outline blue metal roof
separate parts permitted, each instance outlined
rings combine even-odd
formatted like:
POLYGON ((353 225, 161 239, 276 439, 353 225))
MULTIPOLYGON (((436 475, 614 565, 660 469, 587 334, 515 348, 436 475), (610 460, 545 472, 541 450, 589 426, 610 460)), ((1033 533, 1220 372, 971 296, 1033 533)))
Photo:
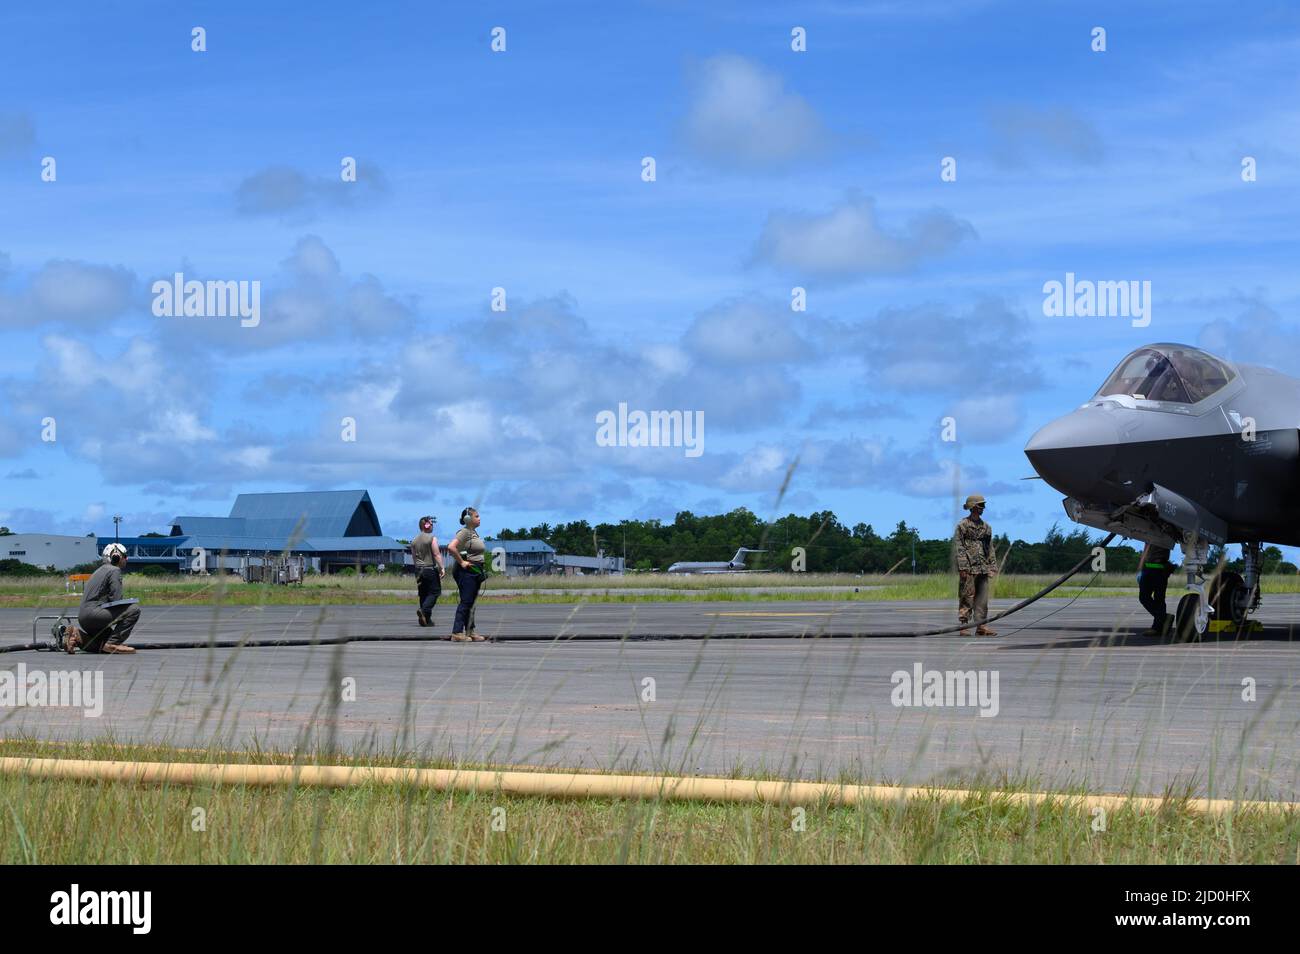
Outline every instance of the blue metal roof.
MULTIPOLYGON (((174 544, 185 549, 201 547, 210 553, 248 551, 256 553, 267 552, 279 552, 286 549, 287 541, 284 537, 227 535, 219 534, 194 534, 182 538, 174 537, 163 539, 170 542, 181 540, 186 542, 174 544)), ((364 537, 317 537, 300 539, 288 548, 290 552, 303 553, 402 550, 402 545, 392 538, 384 536, 364 537)))
POLYGON ((185 540, 185 547, 202 547, 210 552, 232 551, 275 552, 288 548, 295 552, 371 551, 403 549, 396 540, 383 535, 373 504, 365 490, 242 494, 237 497, 229 517, 179 516, 173 520, 173 536, 165 539, 170 541, 185 540))
POLYGON ((176 527, 180 528, 182 534, 249 535, 244 520, 238 518, 199 516, 179 516, 173 519, 173 534, 176 527))
POLYGON ((339 491, 239 494, 232 508, 230 517, 245 520, 249 530, 255 534, 288 535, 301 525, 300 534, 305 537, 322 536, 338 537, 351 536, 375 536, 383 533, 368 493, 364 490, 339 491))
POLYGON ((267 537, 279 539, 281 546, 292 537, 301 539, 311 537, 373 537, 383 535, 372 501, 365 490, 320 492, 242 494, 237 497, 229 517, 179 516, 173 520, 173 533, 249 537, 267 537))

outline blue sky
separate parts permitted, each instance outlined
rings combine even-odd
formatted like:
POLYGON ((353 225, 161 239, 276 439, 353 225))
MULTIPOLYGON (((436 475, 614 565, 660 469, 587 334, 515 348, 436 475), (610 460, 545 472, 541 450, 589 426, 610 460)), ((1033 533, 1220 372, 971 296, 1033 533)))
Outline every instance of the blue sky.
POLYGON ((0 521, 18 530, 110 533, 115 511, 130 534, 164 529, 175 514, 225 514, 239 491, 368 488, 387 532, 405 536, 425 511, 449 525, 464 504, 479 500, 486 528, 748 508, 769 517, 790 462, 799 462, 780 512, 826 509, 885 531, 904 519, 930 537, 948 533, 957 496, 984 491, 995 528, 1031 540, 1063 517, 1058 495, 1030 475, 1022 448, 1033 429, 1084 401, 1128 350, 1159 339, 1207 344, 1229 357, 1300 373, 1296 221, 1300 219, 1300 14, 1288 5, 920 3, 381 4, 379 10, 326 2, 294 14, 251 3, 8 5, 0 15, 0 521), (179 270, 188 278, 262 282, 262 322, 153 315, 151 284, 179 270), (1042 285, 1069 272, 1095 280, 1151 281, 1153 319, 1044 317, 1042 285), (618 407, 704 412, 705 452, 597 446, 595 415, 618 407), (358 160, 358 182, 341 182, 342 157, 358 160), (807 311, 790 310, 791 287, 807 288, 807 311), (191 51, 192 27, 206 28, 207 52, 191 51), (940 161, 956 158, 957 181, 940 181, 940 161), (507 311, 489 310, 492 288, 506 289, 507 311), (957 442, 940 439, 944 416, 957 419, 957 442), (1244 156, 1257 160, 1257 181, 1241 181, 1244 156), (793 27, 806 29, 807 52, 791 50, 793 27), (1095 26, 1106 28, 1106 52, 1090 49, 1095 26), (642 181, 644 156, 655 157, 656 181, 642 181), (506 51, 489 47, 496 26, 506 29, 506 51), (56 180, 41 181, 45 156, 56 159, 56 180), (56 440, 41 440, 44 418, 55 418, 56 440), (342 440, 342 418, 355 419, 355 441, 342 440))

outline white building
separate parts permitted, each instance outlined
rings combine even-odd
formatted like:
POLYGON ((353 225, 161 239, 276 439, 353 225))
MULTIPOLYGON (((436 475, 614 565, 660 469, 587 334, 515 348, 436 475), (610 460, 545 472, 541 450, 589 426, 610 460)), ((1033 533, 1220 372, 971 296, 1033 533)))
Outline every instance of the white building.
POLYGON ((14 559, 43 569, 52 566, 61 572, 79 565, 100 562, 98 542, 95 536, 71 536, 35 533, 20 533, 0 536, 0 560, 14 559))

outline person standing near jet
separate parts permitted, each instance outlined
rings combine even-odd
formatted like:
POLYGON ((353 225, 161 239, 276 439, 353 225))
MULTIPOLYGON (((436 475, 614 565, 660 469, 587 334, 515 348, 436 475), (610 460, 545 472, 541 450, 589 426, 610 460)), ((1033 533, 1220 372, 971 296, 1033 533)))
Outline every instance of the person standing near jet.
POLYGON ((1159 636, 1164 634, 1169 617, 1166 609, 1166 594, 1168 580, 1173 570, 1170 549, 1147 543, 1140 557, 1138 578, 1140 603, 1153 617, 1152 627, 1141 635, 1145 636, 1159 636))
POLYGON ((419 521, 419 534, 411 540, 410 547, 417 575, 417 595, 419 602, 417 617, 420 627, 433 626, 433 611, 440 596, 445 572, 437 537, 432 534, 435 520, 430 516, 422 516, 419 521))
POLYGON ((477 597, 485 579, 485 544, 476 531, 482 520, 475 507, 467 507, 462 512, 460 520, 462 527, 448 544, 449 553, 456 562, 452 575, 457 584, 460 599, 456 611, 451 641, 486 641, 475 630, 474 610, 477 597))
MULTIPOLYGON (((973 616, 978 625, 976 636, 997 636, 996 632, 984 625, 988 612, 990 577, 997 573, 997 565, 993 551, 991 527, 981 519, 986 505, 983 495, 973 494, 966 498, 964 507, 970 513, 957 524, 954 538, 957 567, 959 574, 959 622, 965 627, 973 616)), ((961 635, 970 635, 968 629, 962 628, 961 635)))
POLYGON ((96 569, 84 586, 83 599, 79 608, 77 628, 66 638, 65 649, 71 655, 80 648, 89 653, 133 654, 137 650, 124 644, 140 617, 140 610, 134 603, 126 604, 122 602, 122 572, 128 561, 126 547, 116 542, 107 545, 103 551, 104 564, 96 569))

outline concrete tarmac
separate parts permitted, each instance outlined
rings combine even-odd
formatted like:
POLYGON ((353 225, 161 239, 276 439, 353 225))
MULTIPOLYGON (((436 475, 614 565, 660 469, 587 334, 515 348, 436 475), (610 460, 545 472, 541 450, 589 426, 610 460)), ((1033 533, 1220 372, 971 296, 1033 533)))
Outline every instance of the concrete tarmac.
MULTIPOLYGON (((104 713, 93 719, 78 709, 0 705, 0 736, 162 742, 179 746, 401 752, 482 762, 591 769, 701 773, 768 772, 793 777, 952 785, 1009 779, 1040 787, 1157 794, 1168 792, 1300 800, 1300 641, 1291 624, 1300 618, 1300 597, 1266 596, 1261 633, 1184 645, 1137 636, 1150 620, 1133 601, 1122 599, 1045 599, 995 625, 1001 637, 872 637, 872 633, 934 629, 956 621, 953 602, 770 601, 609 604, 483 604, 478 613, 479 630, 497 641, 477 644, 418 641, 239 649, 157 649, 126 657, 25 652, 0 655, 0 669, 103 671, 104 713), (918 666, 923 688, 932 670, 941 674, 947 693, 910 689, 918 666)), ((403 639, 447 632, 453 607, 441 604, 434 631, 417 627, 412 606, 296 607, 146 607, 131 643, 382 635, 403 639)), ((35 610, 2 609, 0 645, 28 642, 35 610)))

